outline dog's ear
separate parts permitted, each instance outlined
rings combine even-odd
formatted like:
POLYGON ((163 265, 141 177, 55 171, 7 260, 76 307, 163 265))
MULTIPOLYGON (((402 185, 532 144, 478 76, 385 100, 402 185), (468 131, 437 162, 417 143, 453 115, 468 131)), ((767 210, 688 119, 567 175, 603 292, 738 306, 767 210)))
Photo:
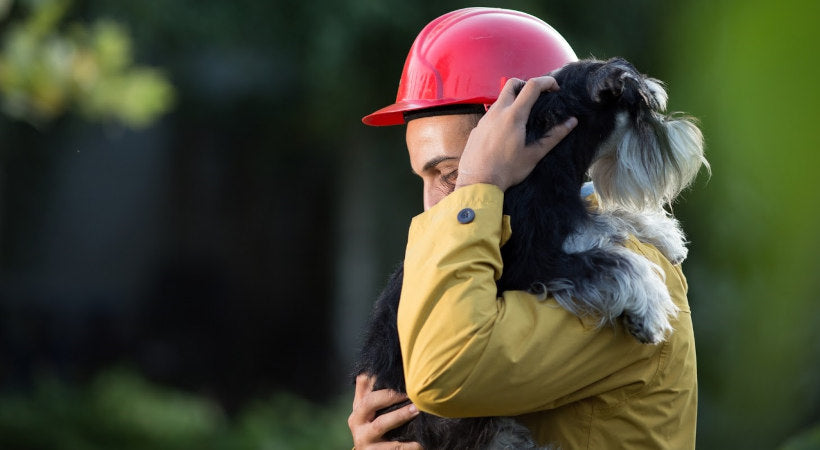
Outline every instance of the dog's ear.
POLYGON ((588 171, 599 195, 601 207, 605 209, 624 209, 632 211, 658 210, 671 203, 681 191, 691 183, 702 166, 710 168, 703 154, 703 136, 694 119, 685 116, 664 114, 667 100, 667 94, 661 82, 642 75, 627 60, 614 59, 601 63, 590 75, 587 82, 590 97, 601 104, 614 106, 617 126, 612 139, 599 150, 597 158, 588 171))
POLYGON ((656 112, 661 112, 665 110, 667 101, 667 95, 662 83, 658 80, 646 77, 627 61, 619 58, 614 58, 603 63, 589 79, 588 87, 590 98, 599 103, 617 102, 629 109, 633 109, 643 106, 647 107, 656 112))
POLYGON ((656 113, 639 115, 633 124, 625 127, 617 142, 604 150, 588 170, 600 199, 600 206, 604 209, 624 209, 630 211, 659 211, 672 202, 695 178, 700 168, 704 166, 709 170, 709 165, 704 156, 704 144, 703 135, 693 119, 679 115, 666 116, 656 113))

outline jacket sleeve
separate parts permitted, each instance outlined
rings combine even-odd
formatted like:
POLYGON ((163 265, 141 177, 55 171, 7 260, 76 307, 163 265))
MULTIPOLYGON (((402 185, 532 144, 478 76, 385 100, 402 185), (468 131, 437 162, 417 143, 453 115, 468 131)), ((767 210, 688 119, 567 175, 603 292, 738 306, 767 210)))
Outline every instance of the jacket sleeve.
POLYGON ((553 299, 541 300, 523 291, 510 291, 497 295, 495 283, 502 271, 500 248, 509 233, 509 226, 502 214, 503 191, 492 185, 471 185, 457 190, 428 211, 414 218, 411 224, 404 264, 405 273, 398 315, 398 324, 408 396, 421 410, 445 417, 465 417, 498 415, 511 416, 553 408, 615 388, 611 375, 626 367, 655 358, 659 346, 640 344, 619 326, 598 328, 564 310, 553 299), (474 212, 474 219, 458 221, 459 213, 467 207, 474 212))

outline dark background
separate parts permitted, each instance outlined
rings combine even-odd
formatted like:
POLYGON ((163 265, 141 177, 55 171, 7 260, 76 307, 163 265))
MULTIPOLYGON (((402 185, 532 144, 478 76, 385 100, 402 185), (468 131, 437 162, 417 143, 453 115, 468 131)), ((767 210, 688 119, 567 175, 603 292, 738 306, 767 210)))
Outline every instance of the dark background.
POLYGON ((816 23, 820 9, 814 1, 788 0, 774 6, 762 1, 512 1, 499 5, 453 1, 219 1, 0 0, 0 39, 7 57, 0 59, 0 191, 0 438, 12 448, 188 448, 310 448, 305 436, 325 433, 323 447, 348 447, 345 422, 352 393, 347 371, 370 305, 393 265, 401 259, 409 219, 421 210, 421 184, 410 174, 401 127, 367 128, 360 117, 392 101, 407 50, 419 29, 438 15, 465 6, 499 6, 526 11, 549 22, 565 36, 580 57, 624 56, 646 73, 668 82, 671 108, 700 117, 714 174, 710 181, 703 176, 674 208, 693 242, 686 266, 698 348, 700 392, 698 448, 774 448, 820 421, 820 308, 818 304, 818 197, 816 193, 818 76, 816 23), (47 32, 70 38, 75 26, 106 20, 123 28, 131 42, 133 64, 156 68, 172 90, 158 96, 168 102, 141 125, 117 119, 115 108, 93 115, 83 103, 91 94, 70 92, 45 116, 36 105, 23 114, 8 105, 15 94, 2 70, 12 66, 10 35, 40 7, 56 1, 67 8, 47 32), (146 414, 186 431, 153 432, 162 425, 138 427, 129 413, 151 398, 146 414), (125 417, 109 427, 108 400, 125 417))

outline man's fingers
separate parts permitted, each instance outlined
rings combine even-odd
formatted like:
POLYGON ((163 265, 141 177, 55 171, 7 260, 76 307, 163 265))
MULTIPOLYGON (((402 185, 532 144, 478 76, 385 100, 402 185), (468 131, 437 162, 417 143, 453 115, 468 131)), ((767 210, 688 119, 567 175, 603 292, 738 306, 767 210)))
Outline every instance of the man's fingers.
POLYGON ((354 401, 363 398, 367 393, 372 391, 373 386, 375 383, 375 377, 364 374, 361 374, 356 377, 356 384, 354 401))
POLYGON ((373 411, 374 412, 403 401, 407 400, 407 396, 396 391, 384 389, 384 390, 373 391, 368 396, 363 399, 362 408, 373 411))
POLYGON ((542 141, 547 140, 547 143, 551 143, 553 146, 562 140, 577 126, 578 122, 577 118, 573 117, 569 117, 566 121, 551 128, 541 140, 542 141))
POLYGON ((574 129, 578 122, 578 121, 575 117, 571 117, 563 123, 556 125, 547 132, 545 136, 529 146, 531 147, 535 147, 534 157, 536 158, 536 162, 540 160, 574 129))
POLYGON ((392 450, 423 450, 423 447, 419 444, 415 442, 404 442, 402 443, 392 443, 397 445, 396 446, 388 447, 392 450))
POLYGON ((515 100, 515 106, 524 114, 529 115, 531 108, 542 93, 548 91, 555 91, 559 90, 559 86, 554 78, 550 76, 544 76, 542 77, 532 78, 528 80, 519 93, 515 100))
POLYGON ((382 436, 389 431, 394 429, 415 418, 419 413, 414 404, 410 404, 394 411, 382 415, 373 420, 371 424, 374 434, 382 436))
POLYGON ((500 93, 498 98, 494 104, 497 104, 501 107, 509 106, 514 102, 518 93, 526 83, 525 81, 517 78, 509 78, 506 82, 500 93))
POLYGON ((415 442, 386 442, 380 443, 375 446, 371 447, 374 450, 424 450, 422 446, 415 442))
POLYGON ((495 103, 504 106, 508 106, 514 102, 521 103, 521 107, 529 110, 537 99, 540 94, 547 91, 556 91, 560 89, 555 78, 548 76, 534 77, 526 81, 516 78, 511 78, 507 80, 499 95, 498 99, 495 103))
POLYGON ((523 116, 528 116, 531 109, 541 93, 549 91, 556 91, 560 89, 555 79, 550 76, 543 76, 529 79, 526 82, 520 79, 514 78, 508 79, 493 106, 498 105, 497 108, 505 108, 511 106, 517 110, 517 115, 523 116))
POLYGON ((355 445, 374 449, 397 450, 422 450, 422 447, 415 443, 385 442, 383 437, 385 433, 411 420, 419 414, 415 406, 410 404, 380 416, 376 416, 376 411, 406 400, 407 396, 394 390, 384 389, 373 391, 376 378, 371 376, 359 375, 356 379, 356 387, 352 411, 348 419, 348 425, 353 436, 355 445))

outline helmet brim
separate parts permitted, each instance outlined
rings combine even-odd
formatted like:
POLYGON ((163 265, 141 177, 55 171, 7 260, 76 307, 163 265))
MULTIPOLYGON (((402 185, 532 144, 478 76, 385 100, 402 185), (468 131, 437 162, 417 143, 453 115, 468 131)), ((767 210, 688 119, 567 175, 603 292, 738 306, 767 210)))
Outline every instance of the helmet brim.
POLYGON ((443 99, 400 101, 382 108, 362 118, 362 122, 366 125, 373 126, 388 126, 405 124, 404 113, 430 108, 442 106, 462 104, 479 104, 488 105, 495 102, 497 98, 483 97, 477 97, 468 99, 443 99))

